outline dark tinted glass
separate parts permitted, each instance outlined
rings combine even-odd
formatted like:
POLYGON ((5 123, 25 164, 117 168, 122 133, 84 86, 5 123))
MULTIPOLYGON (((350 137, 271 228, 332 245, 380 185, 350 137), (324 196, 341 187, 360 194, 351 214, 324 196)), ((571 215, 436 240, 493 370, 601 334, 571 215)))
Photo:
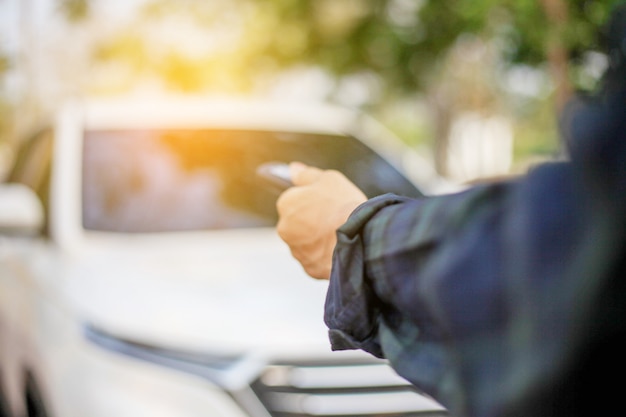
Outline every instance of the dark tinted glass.
POLYGON ((419 196, 419 191, 390 165, 357 139, 351 137, 258 131, 210 130, 176 130, 150 131, 126 130, 122 131, 92 131, 85 134, 83 174, 83 224, 86 229, 123 232, 151 232, 219 229, 273 226, 276 222, 275 202, 278 194, 255 175, 256 168, 262 163, 270 161, 299 161, 322 168, 332 168, 343 172, 370 197, 389 192, 410 196, 419 196))

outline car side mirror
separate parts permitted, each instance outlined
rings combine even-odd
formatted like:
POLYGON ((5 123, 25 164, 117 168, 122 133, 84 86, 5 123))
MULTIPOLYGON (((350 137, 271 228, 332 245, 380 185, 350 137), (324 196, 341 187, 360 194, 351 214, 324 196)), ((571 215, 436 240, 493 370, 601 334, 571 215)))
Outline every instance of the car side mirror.
POLYGON ((24 185, 15 183, 10 183, 6 184, 0 184, 0 234, 23 235, 33 235, 38 233, 42 228, 44 221, 44 217, 43 208, 40 200, 33 190, 24 185))

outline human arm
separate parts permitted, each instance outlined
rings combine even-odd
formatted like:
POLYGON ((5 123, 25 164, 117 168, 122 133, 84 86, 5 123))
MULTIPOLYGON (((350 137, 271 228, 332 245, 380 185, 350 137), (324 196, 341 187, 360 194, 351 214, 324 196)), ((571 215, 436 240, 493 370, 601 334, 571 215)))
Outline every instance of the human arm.
POLYGON ((339 230, 325 314, 333 349, 363 349, 390 360, 395 370, 460 415, 487 415, 505 404, 511 404, 545 382, 558 377, 590 331, 588 315, 605 267, 610 264, 616 246, 611 231, 615 226, 610 216, 597 216, 605 206, 596 207, 599 194, 586 193, 582 178, 570 163, 545 165, 518 181, 479 187, 459 194, 414 200, 391 196, 378 197, 360 206, 339 230))
MULTIPOLYGON (((333 349, 363 349, 388 360, 399 373, 452 409, 478 415, 523 392, 511 387, 529 387, 558 373, 576 345, 572 327, 588 308, 588 299, 580 294, 581 287, 590 286, 586 278, 596 275, 593 271, 603 264, 601 257, 585 259, 590 246, 601 244, 605 227, 585 226, 590 202, 579 189, 579 178, 569 163, 542 166, 520 181, 477 187, 463 193, 415 200, 392 195, 381 196, 360 204, 339 229, 325 314, 333 349)), ((319 216, 321 207, 331 207, 326 203, 317 208, 311 200, 306 206, 319 216)))
POLYGON ((519 181, 475 188, 461 194, 414 200, 388 195, 362 203, 339 229, 325 313, 334 350, 360 348, 387 359, 398 372, 448 406, 455 415, 583 415, 580 404, 593 406, 594 414, 602 414, 618 401, 614 395, 590 396, 585 389, 606 380, 615 364, 623 364, 624 330, 625 215, 626 211, 626 90, 622 88, 572 115, 567 137, 571 137, 572 162, 543 166, 519 181))

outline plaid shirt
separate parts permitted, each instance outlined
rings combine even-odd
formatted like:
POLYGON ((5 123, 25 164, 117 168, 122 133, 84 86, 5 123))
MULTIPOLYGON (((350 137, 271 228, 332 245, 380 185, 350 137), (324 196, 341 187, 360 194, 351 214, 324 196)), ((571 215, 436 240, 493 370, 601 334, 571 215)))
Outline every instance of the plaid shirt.
POLYGON ((332 349, 361 349, 388 360, 399 374, 439 400, 456 416, 495 416, 578 415, 591 400, 599 407, 588 415, 598 415, 610 397, 594 397, 579 390, 602 382, 599 366, 624 367, 624 324, 626 320, 624 282, 626 190, 626 88, 579 107, 570 119, 571 161, 540 166, 520 180, 476 187, 462 193, 414 200, 393 195, 380 196, 362 204, 339 230, 325 312, 332 349), (609 347, 611 342, 622 351, 614 355, 609 347))

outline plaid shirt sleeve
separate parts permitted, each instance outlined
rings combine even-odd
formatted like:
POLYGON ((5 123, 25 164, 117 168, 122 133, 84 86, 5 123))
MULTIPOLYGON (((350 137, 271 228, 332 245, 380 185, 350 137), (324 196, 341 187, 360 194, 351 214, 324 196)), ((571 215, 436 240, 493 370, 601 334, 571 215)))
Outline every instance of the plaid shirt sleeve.
POLYGON ((460 415, 490 416, 521 400, 541 383, 561 376, 593 327, 590 317, 599 293, 610 275, 609 268, 623 257, 626 168, 624 115, 626 93, 613 98, 618 114, 605 120, 585 112, 577 118, 585 129, 595 125, 575 144, 571 162, 542 165, 518 181, 477 187, 458 194, 415 199, 383 194, 361 205, 339 230, 324 315, 333 349, 362 349, 389 361, 397 372, 460 415), (595 145, 584 144, 592 135, 595 145))

